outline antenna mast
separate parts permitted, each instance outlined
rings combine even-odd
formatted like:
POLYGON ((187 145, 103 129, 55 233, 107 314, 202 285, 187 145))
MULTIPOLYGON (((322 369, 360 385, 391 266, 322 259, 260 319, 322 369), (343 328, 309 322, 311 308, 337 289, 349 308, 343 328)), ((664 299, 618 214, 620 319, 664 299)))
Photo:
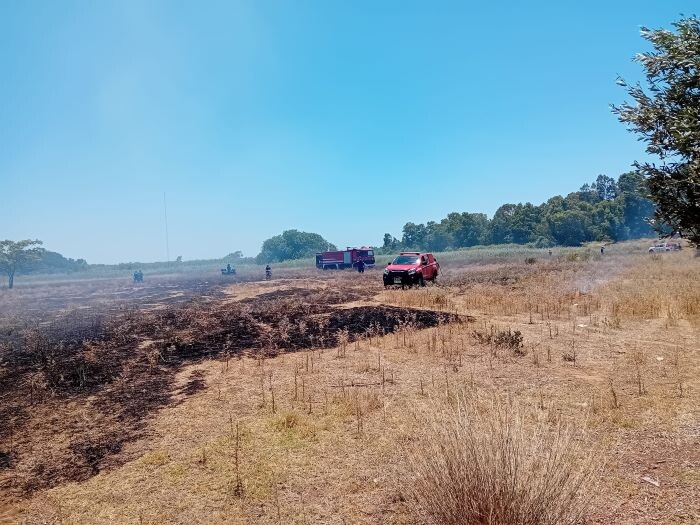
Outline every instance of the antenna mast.
POLYGON ((170 262, 169 253, 169 241, 168 226, 167 209, 166 194, 164 191, 163 196, 164 211, 165 225, 165 230, 166 252, 166 259, 168 263, 170 262))

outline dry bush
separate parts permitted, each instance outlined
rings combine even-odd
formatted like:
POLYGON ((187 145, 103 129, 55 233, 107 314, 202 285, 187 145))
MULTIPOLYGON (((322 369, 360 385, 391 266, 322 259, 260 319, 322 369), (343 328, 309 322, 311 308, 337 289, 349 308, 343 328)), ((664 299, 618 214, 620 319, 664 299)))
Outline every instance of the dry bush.
POLYGON ((523 338, 522 334, 519 330, 513 331, 509 328, 505 331, 492 325, 488 330, 473 330, 471 333, 472 338, 478 343, 484 345, 493 345, 494 348, 500 348, 509 349, 513 351, 516 356, 524 356, 526 352, 523 345, 523 338))
POLYGON ((527 423, 523 408, 494 394, 480 397, 462 392, 456 396, 456 406, 425 415, 425 434, 408 452, 408 475, 407 492, 416 512, 428 523, 450 525, 483 524, 498 525, 554 525, 579 523, 592 494, 589 488, 597 471, 593 453, 580 448, 574 428, 561 422, 553 426, 545 422, 527 423))

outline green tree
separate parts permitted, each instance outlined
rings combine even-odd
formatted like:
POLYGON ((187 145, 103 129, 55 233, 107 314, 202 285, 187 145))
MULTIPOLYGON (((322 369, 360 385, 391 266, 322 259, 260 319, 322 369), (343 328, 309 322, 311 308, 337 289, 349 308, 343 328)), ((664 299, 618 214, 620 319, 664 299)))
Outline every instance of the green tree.
POLYGON ((383 239, 383 248, 388 251, 389 250, 394 250, 398 248, 399 244, 399 240, 389 233, 385 233, 383 239))
POLYGON ((646 178, 651 197, 656 205, 655 217, 657 229, 664 223, 687 238, 700 250, 700 20, 694 16, 673 23, 675 31, 661 29, 653 30, 642 28, 642 37, 653 45, 653 51, 637 54, 635 59, 645 70, 647 90, 639 83, 631 86, 621 79, 617 82, 625 88, 633 101, 613 107, 613 111, 623 123, 645 143, 647 152, 658 157, 661 164, 635 162, 636 171, 646 178))
POLYGON ((452 238, 445 225, 444 222, 438 223, 430 221, 425 225, 426 233, 424 242, 422 247, 430 251, 443 251, 452 245, 452 238))
POLYGON ((652 201, 648 199, 649 192, 644 177, 638 172, 633 171, 620 175, 618 182, 619 193, 618 198, 622 201, 623 211, 623 221, 628 233, 628 238, 637 238, 650 236, 654 233, 649 221, 654 215, 655 207, 652 201))
POLYGON ((451 237, 453 244, 455 248, 469 247, 484 243, 488 233, 488 226, 489 222, 487 216, 482 213, 460 213, 452 212, 441 222, 444 226, 451 237))
POLYGON ((303 232, 296 230, 286 230, 281 234, 266 240, 263 244, 260 254, 256 258, 256 262, 261 263, 279 262, 287 260, 298 259, 312 256, 318 252, 336 249, 335 245, 330 243, 318 234, 314 233, 303 232))
POLYGON ((529 202, 525 204, 506 204, 500 207, 495 213, 491 223, 491 241, 496 244, 509 243, 514 243, 523 244, 534 240, 536 227, 540 223, 542 215, 542 208, 534 206, 529 202))
POLYGON ((8 278, 8 288, 12 289, 14 285, 14 278, 17 271, 28 270, 32 263, 40 259, 44 250, 39 247, 43 241, 26 239, 28 240, 14 241, 8 240, 0 241, 0 270, 7 274, 8 278))
POLYGON ((403 228, 402 245, 407 249, 420 249, 424 247, 427 233, 425 225, 421 224, 415 224, 411 222, 405 224, 403 228))
POLYGON ((584 184, 577 193, 578 193, 581 199, 586 202, 593 204, 599 201, 598 193, 594 184, 590 185, 588 184, 584 184))
POLYGON ((629 238, 629 234, 628 229, 624 223, 623 209, 621 200, 617 199, 611 200, 602 200, 594 205, 587 215, 591 217, 591 222, 589 227, 590 239, 603 241, 622 240, 629 238))
POLYGON ((548 218, 551 235, 559 245, 576 246, 591 239, 589 231, 590 219, 583 211, 575 210, 568 210, 555 213, 548 218))
POLYGON ((601 174, 597 178, 593 186, 599 201, 608 200, 613 200, 617 196, 618 188, 615 179, 601 174))
POLYGON ((497 209, 490 223, 490 239, 493 244, 505 244, 514 242, 512 228, 512 220, 515 214, 517 205, 513 204, 504 204, 497 209))

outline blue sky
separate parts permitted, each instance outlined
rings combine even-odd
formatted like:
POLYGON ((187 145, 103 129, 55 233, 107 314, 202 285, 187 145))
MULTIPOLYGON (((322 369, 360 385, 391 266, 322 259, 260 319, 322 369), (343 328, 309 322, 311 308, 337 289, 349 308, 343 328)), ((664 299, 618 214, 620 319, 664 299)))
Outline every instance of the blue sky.
POLYGON ((76 2, 10 1, 0 2, 0 189, 3 193, 0 238, 41 238, 49 249, 92 262, 165 260, 163 193, 167 193, 171 258, 181 254, 186 259, 219 257, 238 249, 255 256, 263 240, 290 227, 319 233, 340 246, 381 242, 384 231, 400 236, 403 223, 438 220, 453 210, 493 213, 503 202, 541 202, 553 195, 569 193, 601 172, 615 177, 642 155, 643 147, 615 119, 608 107, 625 99, 615 77, 637 80, 642 72, 630 59, 645 47, 638 27, 666 27, 682 13, 692 14, 694 1, 410 2, 273 1, 227 2, 85 1, 76 2))

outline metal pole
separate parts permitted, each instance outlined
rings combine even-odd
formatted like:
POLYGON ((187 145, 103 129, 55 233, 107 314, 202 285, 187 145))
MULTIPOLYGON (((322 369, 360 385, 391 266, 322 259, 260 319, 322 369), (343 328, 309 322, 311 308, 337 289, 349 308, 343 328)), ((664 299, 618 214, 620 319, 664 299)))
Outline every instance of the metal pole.
POLYGON ((168 226, 167 209, 166 194, 164 191, 163 196, 164 209, 165 225, 166 247, 166 259, 169 264, 170 259, 169 258, 169 241, 168 226))

